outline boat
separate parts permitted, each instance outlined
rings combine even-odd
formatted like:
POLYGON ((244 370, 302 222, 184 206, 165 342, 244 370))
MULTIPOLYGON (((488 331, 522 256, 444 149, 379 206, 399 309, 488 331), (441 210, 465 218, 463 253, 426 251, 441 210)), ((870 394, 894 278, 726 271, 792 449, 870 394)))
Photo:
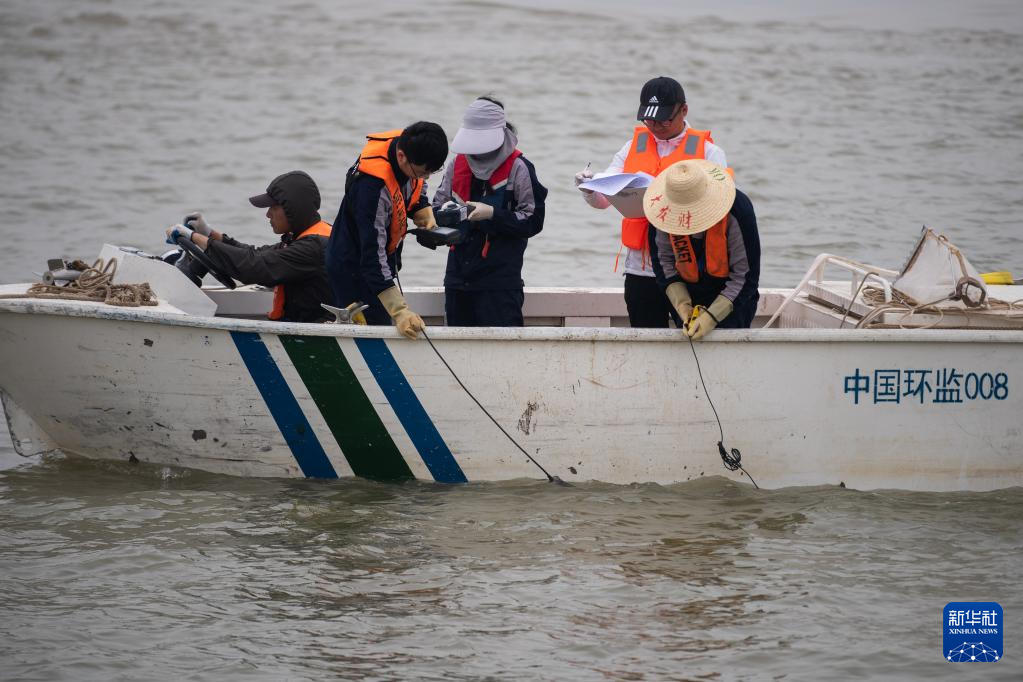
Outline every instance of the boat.
MULTIPOLYGON (((912 290, 913 269, 887 270, 822 253, 796 288, 762 288, 753 329, 716 331, 694 344, 679 329, 629 329, 621 289, 527 288, 523 328, 450 328, 443 325, 443 290, 410 287, 405 296, 427 322, 429 339, 407 340, 390 327, 268 322, 271 292, 258 286, 194 286, 177 268, 137 250, 105 245, 99 259, 116 263, 115 281, 148 283, 156 304, 136 307, 29 294, 30 283, 0 286, 0 394, 15 450, 25 457, 57 451, 73 456, 192 468, 232 476, 338 478, 357 476, 383 481, 424 480, 446 484, 528 478, 581 482, 674 484, 714 475, 765 488, 831 485, 867 490, 983 491, 1023 485, 1023 326, 1020 285, 984 283, 964 275, 944 308, 912 303, 899 289, 912 290)), ((925 234, 910 264, 935 241, 925 234)))

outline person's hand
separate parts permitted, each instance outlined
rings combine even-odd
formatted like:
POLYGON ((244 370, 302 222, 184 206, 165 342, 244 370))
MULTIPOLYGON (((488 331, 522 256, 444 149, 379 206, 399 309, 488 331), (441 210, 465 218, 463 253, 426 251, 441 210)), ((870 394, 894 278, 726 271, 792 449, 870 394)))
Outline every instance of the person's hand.
POLYGON ((427 206, 414 213, 412 217, 414 224, 418 227, 431 230, 437 227, 437 223, 434 215, 432 206, 427 206))
POLYGON ((474 202, 470 201, 465 204, 471 208, 467 220, 473 222, 492 219, 494 213, 494 209, 491 205, 481 202, 474 202))
POLYGON ((182 236, 191 242, 192 238, 193 230, 181 224, 176 224, 166 229, 166 243, 176 245, 178 236, 182 236))
MULTIPOLYGON (((593 173, 588 167, 585 169, 575 174, 575 184, 578 188, 583 183, 593 179, 593 173)), ((592 194, 594 190, 584 189, 580 189, 583 193, 592 194)))
POLYGON ((699 340, 717 326, 717 321, 709 314, 705 308, 701 308, 697 316, 688 326, 686 330, 687 335, 694 341, 699 340))
POLYGON ((403 296, 395 285, 378 294, 379 299, 391 317, 400 333, 410 339, 416 339, 419 332, 424 330, 426 325, 420 316, 409 308, 403 296))
POLYGON ((665 294, 679 315, 684 326, 688 324, 693 311, 693 307, 690 295, 685 285, 681 282, 672 282, 665 290, 665 294))
POLYGON ((392 318, 399 332, 408 338, 413 340, 417 338, 419 332, 423 331, 426 325, 420 316, 406 307, 392 318))
POLYGON ((732 302, 719 294, 709 307, 701 309, 700 313, 694 321, 688 326, 687 333, 691 339, 695 341, 700 339, 715 328, 727 315, 731 313, 733 306, 732 302))
POLYGON ((184 225, 189 227, 194 231, 204 236, 209 237, 212 231, 212 229, 205 220, 201 212, 192 212, 185 216, 182 222, 184 225))

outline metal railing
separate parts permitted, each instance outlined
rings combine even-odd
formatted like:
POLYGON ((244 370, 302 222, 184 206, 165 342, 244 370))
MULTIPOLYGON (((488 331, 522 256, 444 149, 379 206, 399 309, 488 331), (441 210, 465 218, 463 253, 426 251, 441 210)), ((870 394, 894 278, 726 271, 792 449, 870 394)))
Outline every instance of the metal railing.
POLYGON ((885 302, 890 302, 892 298, 892 288, 890 278, 896 278, 900 273, 896 271, 864 264, 840 256, 824 253, 817 256, 800 282, 779 306, 769 320, 764 324, 763 328, 769 328, 779 317, 782 312, 803 290, 812 279, 817 286, 824 282, 824 273, 827 265, 834 265, 849 272, 851 276, 850 285, 850 307, 854 301, 857 295, 867 281, 875 281, 882 287, 885 302))

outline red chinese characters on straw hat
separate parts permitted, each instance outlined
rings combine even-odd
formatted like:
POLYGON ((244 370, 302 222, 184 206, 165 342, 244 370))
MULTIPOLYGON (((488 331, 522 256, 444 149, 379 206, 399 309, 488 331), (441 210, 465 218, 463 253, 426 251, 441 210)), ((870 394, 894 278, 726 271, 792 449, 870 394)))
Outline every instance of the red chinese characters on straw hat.
POLYGON ((691 235, 706 231, 722 220, 732 207, 735 195, 735 184, 730 174, 720 167, 706 160, 692 159, 677 162, 658 175, 647 189, 644 196, 644 211, 647 218, 656 228, 670 234, 691 235))

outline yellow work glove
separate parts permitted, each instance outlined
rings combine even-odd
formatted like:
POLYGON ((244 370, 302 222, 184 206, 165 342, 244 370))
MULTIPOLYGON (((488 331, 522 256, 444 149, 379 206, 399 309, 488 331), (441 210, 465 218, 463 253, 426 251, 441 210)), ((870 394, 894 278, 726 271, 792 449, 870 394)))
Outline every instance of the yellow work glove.
POLYGON ((723 296, 718 295, 708 308, 701 308, 699 315, 689 325, 687 331, 690 338, 695 341, 700 339, 705 335, 716 327, 718 323, 730 314, 733 308, 732 302, 723 296))
POLYGON ((379 299, 391 317, 400 333, 410 339, 416 339, 419 332, 425 328, 425 324, 420 316, 408 308, 406 301, 396 286, 392 286, 378 294, 379 299))
POLYGON ((424 228, 431 230, 438 226, 435 219, 432 206, 426 206, 413 214, 412 218, 414 223, 417 227, 424 228))
POLYGON ((674 282, 665 289, 665 294, 681 318, 683 325, 687 324, 692 314, 693 307, 690 295, 685 285, 680 282, 674 282))

